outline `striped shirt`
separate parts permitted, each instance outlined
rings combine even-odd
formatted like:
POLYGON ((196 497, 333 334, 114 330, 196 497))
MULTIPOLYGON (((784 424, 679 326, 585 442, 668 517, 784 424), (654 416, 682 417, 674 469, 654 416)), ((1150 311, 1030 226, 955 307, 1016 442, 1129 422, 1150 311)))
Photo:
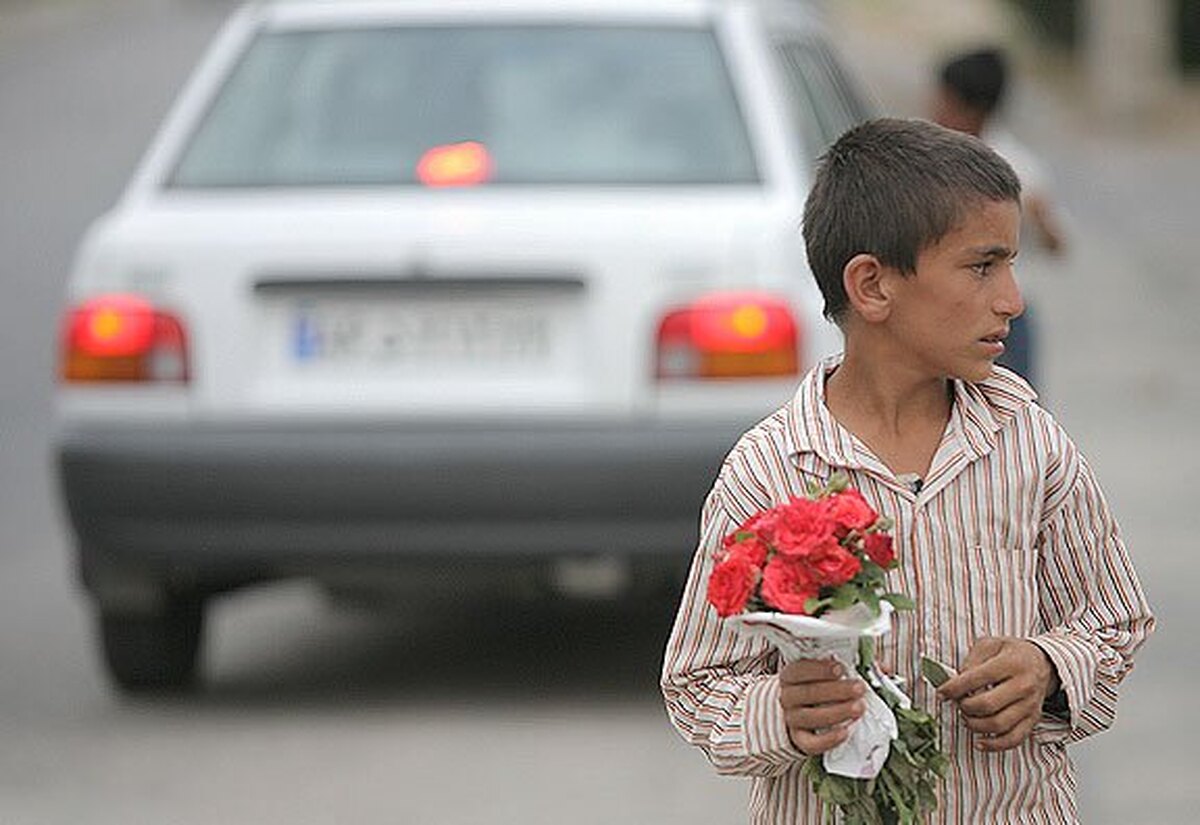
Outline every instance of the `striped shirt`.
POLYGON ((823 483, 839 469, 879 512, 892 518, 899 568, 890 572, 889 587, 915 597, 916 610, 899 613, 876 654, 884 668, 903 677, 915 702, 937 715, 950 765, 932 822, 967 825, 1077 822, 1074 769, 1065 746, 1112 725, 1119 686, 1154 622, 1117 527, 1088 464, 1052 416, 1034 403, 1034 393, 1023 380, 1002 368, 978 384, 955 381, 951 416, 922 487, 916 493, 831 416, 824 403, 825 377, 838 364, 835 357, 809 372, 791 401, 745 434, 731 450, 703 507, 700 542, 665 655, 662 686, 670 719, 685 739, 701 748, 720 773, 751 777, 750 822, 820 825, 824 813, 799 771, 804 756, 790 742, 779 703, 778 656, 765 642, 727 630, 705 600, 704 588, 722 538, 752 514, 803 494, 809 481, 823 483), (953 664, 963 661, 973 641, 982 636, 1024 637, 1040 646, 1056 666, 1070 710, 1061 717, 1043 716, 1031 737, 1015 749, 995 753, 973 750, 971 736, 950 704, 938 705, 931 689, 917 674, 920 654, 953 664))

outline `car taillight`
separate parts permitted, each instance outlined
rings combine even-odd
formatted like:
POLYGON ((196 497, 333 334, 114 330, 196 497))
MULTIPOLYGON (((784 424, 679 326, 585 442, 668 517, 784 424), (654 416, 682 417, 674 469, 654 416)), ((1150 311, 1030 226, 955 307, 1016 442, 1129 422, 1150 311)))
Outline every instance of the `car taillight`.
POLYGON ((661 380, 680 379, 708 379, 792 376, 799 373, 799 332, 792 312, 787 302, 775 296, 757 293, 718 293, 705 296, 689 305, 668 312, 660 322, 657 337, 656 377, 661 380))
POLYGON ((485 145, 472 141, 438 146, 427 150, 419 160, 416 169, 417 178, 423 184, 430 187, 474 186, 487 182, 492 177, 494 165, 492 157, 485 145))
POLYGON ((66 317, 61 342, 61 378, 67 382, 162 382, 185 383, 189 380, 189 370, 186 333, 178 317, 154 307, 150 302, 136 295, 110 294, 93 298, 71 309, 66 317))

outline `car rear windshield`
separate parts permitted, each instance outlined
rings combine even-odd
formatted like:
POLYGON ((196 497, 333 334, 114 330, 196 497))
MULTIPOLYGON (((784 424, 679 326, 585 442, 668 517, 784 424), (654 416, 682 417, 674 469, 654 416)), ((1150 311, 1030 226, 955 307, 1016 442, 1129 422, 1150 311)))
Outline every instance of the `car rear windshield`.
POLYGON ((185 147, 168 184, 175 187, 229 187, 481 184, 562 185, 753 184, 759 177, 746 129, 715 33, 704 28, 556 27, 418 27, 277 32, 258 35, 234 70, 185 147))

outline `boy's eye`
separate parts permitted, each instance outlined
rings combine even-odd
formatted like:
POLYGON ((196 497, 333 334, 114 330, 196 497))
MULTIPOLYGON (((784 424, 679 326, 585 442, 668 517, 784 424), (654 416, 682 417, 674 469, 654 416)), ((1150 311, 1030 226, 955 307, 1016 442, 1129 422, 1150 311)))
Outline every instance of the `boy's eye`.
POLYGON ((970 267, 976 274, 983 276, 989 274, 996 262, 993 260, 988 260, 971 264, 970 267))

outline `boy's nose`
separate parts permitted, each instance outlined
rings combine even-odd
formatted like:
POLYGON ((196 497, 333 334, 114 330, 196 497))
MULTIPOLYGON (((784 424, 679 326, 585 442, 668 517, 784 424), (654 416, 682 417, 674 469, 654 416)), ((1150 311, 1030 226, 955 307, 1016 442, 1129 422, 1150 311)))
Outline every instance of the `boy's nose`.
POLYGON ((1001 289, 995 299, 994 310, 999 314, 1012 318, 1018 317, 1024 312, 1025 306, 1013 267, 1009 266, 1006 274, 1001 280, 1000 285, 1001 289))

